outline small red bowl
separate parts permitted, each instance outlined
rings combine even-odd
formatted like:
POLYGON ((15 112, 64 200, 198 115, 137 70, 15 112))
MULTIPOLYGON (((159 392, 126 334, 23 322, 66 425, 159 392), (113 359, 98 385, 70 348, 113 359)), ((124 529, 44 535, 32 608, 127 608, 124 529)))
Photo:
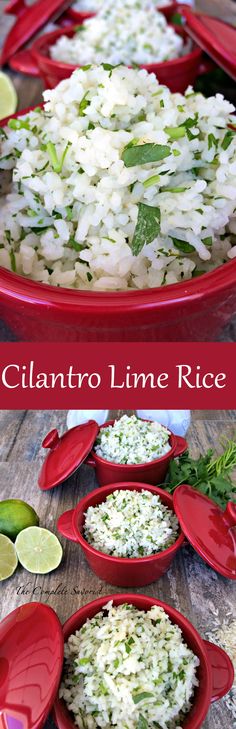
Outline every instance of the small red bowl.
MULTIPOLYGON (((36 39, 29 50, 21 51, 10 59, 10 66, 15 70, 24 73, 41 77, 43 81, 45 88, 53 88, 63 79, 70 77, 71 74, 78 66, 57 61, 52 59, 49 54, 50 48, 61 36, 65 35, 71 38, 75 34, 78 25, 67 28, 61 28, 57 30, 43 35, 36 39)), ((193 50, 182 57, 160 63, 154 63, 140 66, 150 73, 154 73, 157 77, 160 83, 168 86, 172 92, 184 92, 188 86, 193 84, 197 76, 201 71, 202 50, 197 46, 193 44, 193 50)), ((189 38, 181 26, 176 26, 175 31, 185 39, 189 38)))
MULTIPOLYGON (((163 483, 169 467, 170 461, 182 455, 188 449, 188 443, 183 437, 177 436, 170 432, 169 442, 171 447, 169 451, 162 456, 149 462, 137 464, 120 464, 105 459, 98 455, 95 450, 92 450, 85 462, 96 469, 96 475, 99 485, 102 486, 120 481, 131 481, 147 483, 155 485, 163 483)), ((110 425, 114 425, 115 420, 109 420, 100 427, 105 428, 110 425)))
POLYGON ((114 483, 97 489, 85 496, 78 504, 75 509, 66 512, 60 516, 57 525, 58 531, 65 537, 79 544, 82 549, 90 567, 97 576, 111 585, 122 587, 139 587, 152 583, 161 577, 168 569, 177 552, 183 544, 185 537, 181 530, 174 544, 162 551, 145 557, 137 558, 124 558, 114 557, 101 552, 90 545, 83 536, 83 530, 85 518, 85 513, 90 506, 96 506, 105 501, 106 497, 117 490, 135 490, 140 492, 144 489, 159 496, 163 504, 174 511, 172 497, 164 490, 145 483, 134 482, 114 483))
MULTIPOLYGON (((147 596, 127 593, 104 596, 82 607, 67 620, 63 627, 64 642, 68 640, 69 636, 84 625, 87 619, 92 619, 111 599, 116 606, 126 603, 134 605, 137 609, 147 611, 153 606, 157 605, 163 608, 173 623, 179 626, 187 645, 199 659, 200 663, 197 673, 199 684, 195 689, 191 708, 182 723, 183 729, 200 729, 212 702, 216 701, 229 691, 233 683, 234 673, 232 664, 226 653, 221 649, 213 644, 203 640, 197 631, 185 616, 172 607, 161 601, 147 596)), ((54 719, 59 729, 75 729, 75 724, 72 713, 68 710, 64 701, 57 696, 53 710, 54 719)))

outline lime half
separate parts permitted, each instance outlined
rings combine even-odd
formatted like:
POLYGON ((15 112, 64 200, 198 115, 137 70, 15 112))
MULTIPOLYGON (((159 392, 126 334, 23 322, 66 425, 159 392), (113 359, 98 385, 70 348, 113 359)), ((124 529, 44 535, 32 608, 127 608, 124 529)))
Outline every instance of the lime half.
POLYGON ((17 96, 16 91, 10 77, 1 71, 0 72, 0 120, 15 113, 17 106, 17 96))
POLYGON ((39 526, 39 519, 37 514, 33 508, 25 502, 19 499, 9 499, 0 502, 0 533, 6 535, 14 542, 20 531, 30 526, 39 526))
POLYGON ((18 564, 18 560, 15 547, 9 538, 4 535, 0 534, 0 582, 12 576, 15 571, 18 564))
POLYGON ((34 526, 25 529, 18 534, 15 543, 16 550, 19 561, 23 567, 31 573, 40 574, 46 574, 57 568, 61 561, 63 553, 61 545, 59 541, 55 535, 46 529, 34 526))

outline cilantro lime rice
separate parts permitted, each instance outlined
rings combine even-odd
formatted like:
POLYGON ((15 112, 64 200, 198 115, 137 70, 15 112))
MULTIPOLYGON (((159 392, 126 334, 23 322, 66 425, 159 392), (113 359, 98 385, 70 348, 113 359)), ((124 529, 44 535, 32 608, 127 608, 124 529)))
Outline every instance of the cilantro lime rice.
POLYGON ((102 552, 116 557, 129 558, 138 558, 150 555, 166 549, 176 541, 179 531, 179 524, 174 512, 163 504, 159 496, 147 490, 138 491, 126 489, 128 490, 117 490, 108 496, 104 502, 94 507, 90 506, 85 513, 84 534, 87 541, 96 549, 102 552))
MULTIPOLYGON (((81 12, 95 13, 100 11, 104 4, 104 0, 79 0, 73 4, 73 9, 77 11, 78 13, 81 12)), ((157 0, 155 3, 151 0, 143 0, 142 5, 146 7, 148 5, 153 5, 158 8, 162 8, 171 4, 170 0, 157 0)))
POLYGON ((106 61, 111 64, 142 65, 170 60, 181 56, 188 51, 188 46, 184 45, 182 38, 167 22, 163 14, 156 11, 155 7, 146 5, 138 0, 126 0, 115 3, 111 0, 107 0, 97 16, 86 20, 72 37, 65 35, 60 36, 50 48, 50 56, 55 60, 76 65, 82 65, 89 63, 99 64, 106 61))
POLYGON ((54 89, 44 92, 45 110, 37 110, 10 122, 10 126, 1 131, 0 148, 0 169, 9 171, 7 195, 1 194, 0 223, 0 265, 33 280, 54 285, 99 291, 109 290, 144 289, 189 279, 224 263, 236 256, 236 135, 229 127, 234 107, 219 94, 206 99, 189 88, 184 95, 171 93, 167 87, 160 86, 155 76, 144 71, 119 67, 112 69, 108 65, 77 70, 54 89))
POLYGON ((159 458, 170 451, 171 447, 169 443, 170 432, 163 426, 157 422, 147 422, 138 418, 134 415, 130 416, 124 415, 119 419, 115 420, 114 424, 101 428, 97 437, 94 449, 97 455, 109 461, 122 464, 136 464, 145 463, 159 458))
POLYGON ((83 729, 108 728, 112 726, 122 729, 153 729, 157 726, 161 729, 181 729, 183 718, 190 710, 194 695, 194 690, 198 683, 196 672, 199 665, 199 659, 186 645, 180 628, 172 623, 168 616, 161 607, 153 606, 146 612, 124 603, 116 608, 110 601, 94 618, 88 619, 81 629, 72 634, 65 645, 65 667, 59 696, 64 699, 69 710, 73 712, 76 725, 83 729))

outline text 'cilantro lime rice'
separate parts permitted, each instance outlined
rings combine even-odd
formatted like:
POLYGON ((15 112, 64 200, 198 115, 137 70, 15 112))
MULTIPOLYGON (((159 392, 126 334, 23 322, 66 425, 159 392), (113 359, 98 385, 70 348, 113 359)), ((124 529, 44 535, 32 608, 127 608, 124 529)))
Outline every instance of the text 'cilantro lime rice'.
POLYGON ((140 491, 128 490, 117 490, 108 496, 104 502, 94 507, 90 506, 85 514, 84 535, 87 541, 96 549, 102 552, 116 557, 131 558, 138 558, 150 555, 166 549, 176 541, 179 530, 178 520, 172 510, 162 504, 160 497, 144 489, 140 491))
POLYGON ((199 664, 199 660, 184 642, 180 628, 172 623, 163 609, 153 605, 147 613, 126 603, 115 608, 110 601, 102 611, 86 622, 80 630, 70 636, 65 646, 65 669, 60 694, 74 715, 76 724, 82 729, 108 728, 112 726, 122 729, 146 729, 158 727, 162 729, 181 729, 182 718, 190 710, 194 689, 198 685, 196 670, 199 664))
POLYGON ((170 433, 167 428, 156 422, 147 422, 138 418, 134 415, 131 416, 123 415, 120 419, 116 420, 113 425, 101 428, 97 437, 94 449, 99 456, 109 461, 121 464, 136 464, 149 462, 159 458, 168 452, 171 448, 169 441, 169 437, 170 433))
POLYGON ((107 0, 98 15, 85 21, 78 29, 72 38, 65 35, 60 36, 54 45, 50 49, 50 55, 55 60, 82 66, 86 63, 97 63, 108 62, 114 65, 122 63, 131 66, 135 64, 142 65, 170 60, 183 55, 189 49, 184 44, 182 39, 167 22, 163 14, 156 11, 155 7, 146 5, 140 0, 120 0, 116 3, 111 0, 107 0))
POLYGON ((159 85, 155 76, 144 71, 119 67, 113 69, 106 66, 77 69, 71 77, 62 81, 55 89, 44 92, 45 107, 13 120, 1 133, 0 168, 10 171, 8 195, 1 197, 0 226, 0 265, 34 280, 59 286, 100 291, 107 290, 144 289, 185 280, 218 266, 236 255, 236 135, 229 127, 233 106, 219 94, 207 99, 189 89, 185 95, 173 94, 165 87, 159 85))

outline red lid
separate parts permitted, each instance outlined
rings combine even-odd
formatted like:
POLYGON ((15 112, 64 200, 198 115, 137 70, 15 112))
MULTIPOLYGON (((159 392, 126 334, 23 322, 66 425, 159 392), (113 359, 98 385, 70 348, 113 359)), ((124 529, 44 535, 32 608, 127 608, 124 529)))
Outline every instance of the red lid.
POLYGON ((174 508, 182 529, 189 542, 201 557, 220 574, 231 579, 236 579, 236 504, 230 501, 224 511, 207 497, 191 487, 187 485, 181 485, 176 490, 173 495, 174 508))
POLYGON ((62 630, 59 620, 54 610, 46 605, 34 602, 23 605, 12 612, 0 623, 0 718, 0 724, 5 729, 39 729, 45 722, 54 702, 59 686, 63 662, 64 644, 62 630))
POLYGON ((1 65, 4 65, 15 52, 21 48, 27 41, 35 35, 37 31, 41 28, 50 20, 54 20, 64 12, 71 5, 71 0, 37 0, 31 5, 25 4, 25 0, 11 0, 5 8, 4 12, 11 14, 16 15, 16 20, 7 37, 3 46, 1 54, 1 65))
MULTIPOLYGON (((202 14, 195 14, 194 11, 185 5, 181 5, 179 9, 186 21, 185 27, 188 33, 199 46, 222 68, 236 81, 236 29, 218 19, 202 14)), ((223 10, 223 1, 222 8, 223 10)))
POLYGON ((93 445, 99 431, 99 426, 95 421, 91 420, 86 423, 75 427, 67 431, 60 437, 58 433, 57 429, 50 431, 45 438, 42 444, 43 447, 51 450, 46 457, 40 472, 38 482, 40 489, 47 490, 52 488, 58 485, 65 480, 78 468, 88 455, 93 445))

